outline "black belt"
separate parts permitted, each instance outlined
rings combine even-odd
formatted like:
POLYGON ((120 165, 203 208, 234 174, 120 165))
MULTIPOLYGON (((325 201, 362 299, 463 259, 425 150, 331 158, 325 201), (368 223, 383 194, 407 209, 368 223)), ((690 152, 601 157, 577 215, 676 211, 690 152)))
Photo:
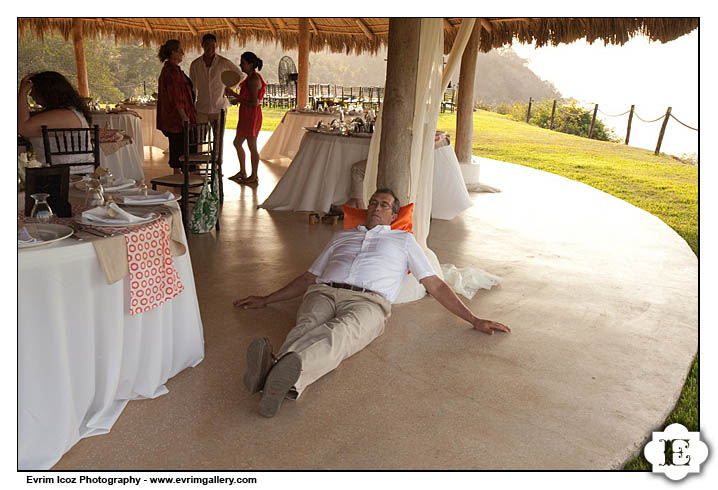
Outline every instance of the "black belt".
POLYGON ((348 284, 342 283, 331 282, 327 283, 322 283, 328 286, 336 288, 352 290, 352 291, 369 293, 380 294, 369 289, 363 288, 348 284))

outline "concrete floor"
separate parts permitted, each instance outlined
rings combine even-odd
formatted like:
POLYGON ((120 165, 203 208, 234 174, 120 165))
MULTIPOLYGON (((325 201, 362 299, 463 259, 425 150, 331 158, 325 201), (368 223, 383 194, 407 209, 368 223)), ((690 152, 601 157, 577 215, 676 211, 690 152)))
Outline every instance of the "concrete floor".
MULTIPOLYGON (((309 388, 297 402, 285 402, 277 418, 265 419, 257 414, 258 395, 250 396, 242 388, 246 346, 256 336, 268 336, 277 347, 291 328, 299 299, 246 312, 232 308, 232 300, 250 294, 266 294, 304 271, 336 228, 308 224, 306 213, 272 212, 255 208, 269 195, 285 167, 260 163, 260 185, 257 189, 225 181, 225 201, 221 214, 221 233, 190 236, 190 247, 206 342, 206 360, 168 381, 169 394, 153 400, 131 401, 109 434, 82 440, 61 459, 54 469, 217 469, 614 469, 638 451, 674 406, 698 345, 698 266, 696 256, 680 237, 656 217, 583 184, 513 164, 482 159, 482 182, 501 189, 500 193, 471 194, 475 206, 450 222, 434 220, 428 242, 442 263, 477 267, 501 277, 500 285, 467 301, 476 314, 511 325, 513 333, 488 336, 472 330, 430 298, 395 307, 384 335, 309 388)), ((166 158, 156 151, 146 166, 147 177, 166 172, 166 158)), ((231 145, 225 150, 225 176, 233 175, 239 168, 231 145)))

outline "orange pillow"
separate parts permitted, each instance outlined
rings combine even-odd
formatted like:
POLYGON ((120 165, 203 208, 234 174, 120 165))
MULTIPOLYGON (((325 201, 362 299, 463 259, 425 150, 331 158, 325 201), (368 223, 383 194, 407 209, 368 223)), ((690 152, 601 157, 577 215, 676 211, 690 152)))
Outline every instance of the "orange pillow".
MULTIPOLYGON (((366 221, 367 209, 359 209, 345 205, 342 206, 344 217, 344 229, 350 229, 365 224, 366 221)), ((409 231, 407 232, 413 233, 412 228, 412 220, 414 205, 414 203, 410 203, 401 207, 396 220, 391 225, 391 229, 409 231)))

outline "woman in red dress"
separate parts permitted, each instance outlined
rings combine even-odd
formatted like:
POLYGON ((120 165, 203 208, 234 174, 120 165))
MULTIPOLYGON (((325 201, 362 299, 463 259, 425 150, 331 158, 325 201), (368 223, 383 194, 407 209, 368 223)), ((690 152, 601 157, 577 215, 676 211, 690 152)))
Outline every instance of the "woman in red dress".
POLYGON ((158 82, 158 93, 156 127, 169 139, 169 165, 174 169, 174 173, 181 173, 180 157, 184 153, 183 141, 183 125, 185 121, 192 123, 196 123, 196 113, 194 105, 192 83, 179 66, 184 56, 184 52, 178 40, 168 40, 159 49, 158 57, 164 64, 158 82))
POLYGON ((240 105, 239 110, 239 117, 236 134, 233 143, 237 151, 240 167, 240 171, 230 178, 242 184, 255 185, 259 182, 257 174, 259 161, 259 154, 257 150, 257 136, 261 128, 262 120, 261 101, 265 95, 266 84, 257 71, 261 70, 263 63, 253 52, 244 52, 241 56, 239 68, 248 76, 239 84, 240 90, 238 94, 230 88, 225 89, 226 95, 237 97, 240 105), (252 172, 249 177, 246 173, 246 157, 241 145, 246 140, 250 153, 252 172))

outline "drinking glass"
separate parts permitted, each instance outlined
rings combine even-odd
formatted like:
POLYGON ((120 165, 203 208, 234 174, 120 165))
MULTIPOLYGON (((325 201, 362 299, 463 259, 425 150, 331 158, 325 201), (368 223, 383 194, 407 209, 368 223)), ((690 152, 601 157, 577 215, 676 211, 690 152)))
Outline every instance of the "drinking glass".
POLYGON ((101 183, 103 187, 109 187, 113 184, 114 180, 114 176, 113 175, 109 169, 107 169, 107 170, 100 178, 100 183, 101 183))
POLYGON ((31 217, 36 219, 39 223, 48 223, 54 218, 54 214, 47 200, 49 193, 36 193, 31 195, 35 202, 31 211, 31 217))
POLYGON ((102 206, 105 204, 104 193, 102 185, 98 179, 90 179, 87 183, 86 190, 85 205, 89 207, 93 207, 102 206))
POLYGON ((137 187, 138 191, 138 194, 141 196, 147 197, 148 193, 148 188, 144 180, 145 179, 141 179, 137 187))

